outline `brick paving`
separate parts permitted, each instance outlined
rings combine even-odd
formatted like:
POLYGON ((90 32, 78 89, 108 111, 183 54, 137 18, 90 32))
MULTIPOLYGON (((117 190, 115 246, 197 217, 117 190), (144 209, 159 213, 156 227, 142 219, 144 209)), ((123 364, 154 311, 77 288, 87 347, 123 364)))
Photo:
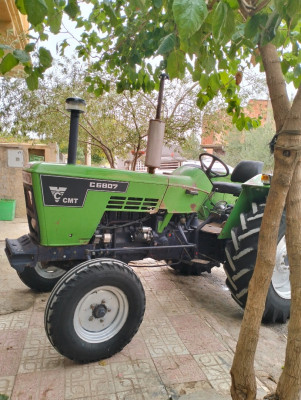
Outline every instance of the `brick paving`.
MULTIPOLYGON (((132 341, 119 353, 109 359, 89 364, 78 364, 63 357, 51 346, 44 331, 44 310, 49 294, 34 294, 34 305, 25 310, 0 315, 0 394, 8 395, 10 400, 157 400, 177 399, 190 393, 204 393, 212 389, 218 398, 229 399, 230 377, 229 373, 233 356, 233 348, 222 339, 227 332, 193 296, 187 296, 182 289, 181 278, 173 270, 163 267, 134 267, 142 282, 146 293, 146 313, 140 329, 132 341)), ((0 294, 9 290, 24 296, 33 294, 22 283, 6 261, 3 250, 5 244, 0 241, 1 260, 0 271, 4 278, 0 283, 0 294)), ((262 383, 258 381, 260 391, 264 394, 268 391, 262 383)))

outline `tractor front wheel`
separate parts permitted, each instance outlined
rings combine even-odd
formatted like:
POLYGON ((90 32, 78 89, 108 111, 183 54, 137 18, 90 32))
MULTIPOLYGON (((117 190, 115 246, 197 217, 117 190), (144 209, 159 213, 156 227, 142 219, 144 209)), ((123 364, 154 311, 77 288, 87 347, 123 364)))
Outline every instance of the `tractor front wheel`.
MULTIPOLYGON (((244 309, 247 299, 249 282, 252 276, 256 261, 259 233, 263 215, 265 204, 261 204, 253 203, 250 212, 240 214, 240 225, 231 231, 232 240, 226 246, 226 255, 227 259, 224 267, 227 277, 226 283, 235 301, 244 309)), ((278 243, 276 253, 276 261, 270 286, 268 292, 263 317, 263 321, 268 322, 280 322, 284 323, 289 318, 291 293, 289 274, 289 269, 285 238, 285 212, 281 220, 278 237, 278 243)))
POLYGON ((50 265, 43 266, 39 261, 34 267, 25 267, 22 272, 17 272, 19 277, 24 284, 35 291, 40 292, 50 292, 63 275, 66 273, 66 270, 58 267, 54 265, 50 265))
POLYGON ((125 263, 111 259, 97 259, 84 262, 66 273, 53 290, 47 304, 45 314, 45 329, 51 343, 61 354, 69 358, 81 362, 91 362, 107 358, 122 350, 131 340, 137 331, 142 321, 145 308, 145 295, 141 282, 132 269, 125 263))

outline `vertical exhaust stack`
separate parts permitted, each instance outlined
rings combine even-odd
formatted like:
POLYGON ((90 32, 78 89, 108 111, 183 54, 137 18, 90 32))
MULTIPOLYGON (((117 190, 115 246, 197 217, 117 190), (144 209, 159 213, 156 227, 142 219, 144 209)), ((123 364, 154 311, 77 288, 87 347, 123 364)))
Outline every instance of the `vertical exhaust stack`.
POLYGON ((65 109, 71 112, 70 125, 69 141, 68 150, 68 159, 67 164, 76 164, 76 159, 78 139, 78 135, 79 115, 85 112, 86 106, 86 101, 80 98, 67 98, 66 100, 65 109))
POLYGON ((148 173, 154 174, 156 168, 160 167, 162 150, 164 137, 165 123, 160 120, 161 115, 162 101, 163 97, 164 85, 165 80, 170 78, 167 74, 160 74, 160 85, 156 115, 156 117, 154 120, 150 120, 148 134, 148 140, 147 144, 145 164, 148 168, 148 173))

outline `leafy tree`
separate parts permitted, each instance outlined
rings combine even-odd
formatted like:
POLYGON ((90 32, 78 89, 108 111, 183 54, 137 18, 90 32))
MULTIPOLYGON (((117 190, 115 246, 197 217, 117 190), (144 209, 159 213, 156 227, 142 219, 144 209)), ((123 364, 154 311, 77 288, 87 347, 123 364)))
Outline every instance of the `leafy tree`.
MULTIPOLYGON (((85 81, 86 74, 82 64, 68 59, 64 59, 55 64, 55 69, 45 76, 38 89, 30 92, 22 79, 0 79, 0 93, 3 100, 0 106, 0 122, 13 137, 34 138, 46 141, 54 141, 58 143, 62 151, 67 150, 69 130, 69 113, 64 110, 66 97, 76 96, 85 98, 87 105, 87 112, 80 118, 80 140, 81 152, 89 142, 93 147, 92 157, 95 161, 99 157, 106 158, 111 167, 114 167, 116 158, 127 159, 129 152, 133 153, 131 168, 134 170, 138 159, 146 148, 146 139, 149 120, 156 115, 157 93, 146 94, 139 92, 133 93, 126 91, 119 93, 110 92, 98 97, 93 93, 87 92, 88 85, 85 81)), ((201 112, 195 105, 195 85, 188 80, 180 83, 176 81, 167 85, 163 111, 166 123, 165 144, 183 144, 185 132, 195 132, 201 130, 201 112)))
POLYGON ((264 162, 264 171, 271 173, 274 165, 274 159, 269 148, 269 144, 274 136, 275 130, 274 126, 269 123, 254 130, 246 131, 247 130, 239 131, 235 128, 227 134, 225 147, 226 153, 223 159, 225 162, 233 166, 237 165, 241 160, 259 160, 264 162))
MULTIPOLYGON (((186 0, 123 0, 103 1, 93 0, 91 13, 86 18, 81 13, 77 1, 34 0, 30 2, 17 0, 20 11, 27 14, 30 22, 41 40, 47 37, 46 26, 54 33, 60 31, 62 13, 69 15, 84 31, 76 51, 79 56, 90 62, 89 90, 101 94, 110 88, 105 73, 116 76, 118 91, 143 89, 147 93, 158 87, 158 71, 165 68, 172 78, 182 78, 189 72, 200 89, 196 99, 200 109, 219 93, 226 99, 227 109, 238 129, 255 127, 259 124, 243 113, 238 93, 244 70, 251 64, 259 64, 265 72, 274 114, 277 137, 274 174, 262 223, 256 267, 248 291, 248 299, 236 352, 231 371, 232 379, 231 395, 236 400, 256 398, 256 384, 253 364, 265 300, 275 261, 278 228, 285 201, 287 220, 287 247, 291 273, 292 293, 291 316, 285 365, 275 394, 281 400, 298 400, 301 386, 301 298, 300 294, 301 280, 301 194, 300 190, 301 172, 300 152, 301 144, 301 74, 300 59, 301 23, 300 19, 301 7, 300 0, 186 0), (284 82, 293 82, 298 91, 291 105, 284 82), (156 69, 149 61, 150 57, 163 56, 160 64, 156 69)), ((5 73, 19 63, 24 64, 29 87, 36 88, 40 77, 51 63, 51 54, 43 47, 36 48, 34 40, 22 51, 2 46, 0 72, 5 73), (31 63, 28 56, 36 51, 36 61, 31 63)))

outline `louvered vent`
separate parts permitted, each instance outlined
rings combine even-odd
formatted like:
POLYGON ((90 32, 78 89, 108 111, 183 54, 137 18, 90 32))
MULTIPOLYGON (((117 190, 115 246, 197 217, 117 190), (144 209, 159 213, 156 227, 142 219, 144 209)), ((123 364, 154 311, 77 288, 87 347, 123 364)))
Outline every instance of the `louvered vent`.
POLYGON ((111 196, 111 197, 106 208, 108 210, 126 210, 131 211, 135 210, 140 211, 146 211, 155 208, 157 206, 159 199, 149 198, 127 197, 123 197, 111 196))

